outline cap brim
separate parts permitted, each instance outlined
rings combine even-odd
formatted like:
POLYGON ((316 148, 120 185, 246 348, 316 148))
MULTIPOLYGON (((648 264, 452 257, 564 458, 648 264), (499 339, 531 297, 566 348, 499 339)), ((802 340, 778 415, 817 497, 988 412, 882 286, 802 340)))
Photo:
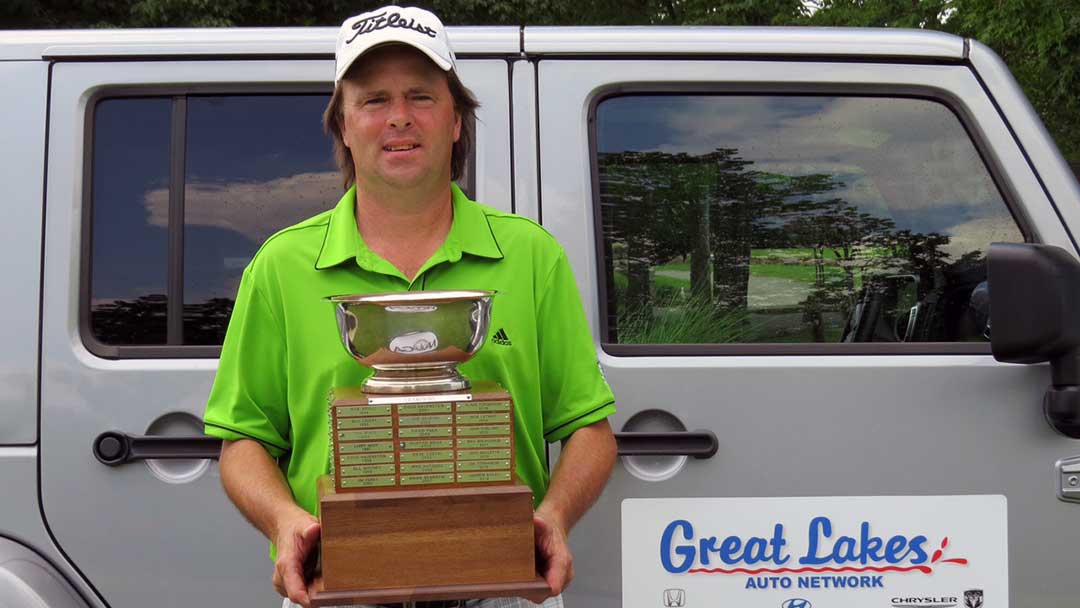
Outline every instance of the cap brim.
POLYGON ((411 42, 399 40, 392 40, 378 43, 366 49, 361 53, 351 59, 348 64, 342 67, 334 82, 339 82, 357 62, 364 56, 370 54, 373 50, 384 47, 394 45, 399 45, 408 46, 422 52, 430 59, 441 69, 448 72, 454 68, 453 64, 442 57, 429 48, 422 45, 414 44, 411 42))

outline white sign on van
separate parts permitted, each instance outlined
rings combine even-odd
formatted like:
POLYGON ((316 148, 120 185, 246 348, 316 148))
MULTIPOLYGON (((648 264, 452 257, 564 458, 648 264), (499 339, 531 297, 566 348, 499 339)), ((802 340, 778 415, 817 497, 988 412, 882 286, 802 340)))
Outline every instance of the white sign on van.
POLYGON ((1005 496, 941 496, 627 499, 622 502, 622 606, 628 608, 1008 608, 1007 511, 1005 496))

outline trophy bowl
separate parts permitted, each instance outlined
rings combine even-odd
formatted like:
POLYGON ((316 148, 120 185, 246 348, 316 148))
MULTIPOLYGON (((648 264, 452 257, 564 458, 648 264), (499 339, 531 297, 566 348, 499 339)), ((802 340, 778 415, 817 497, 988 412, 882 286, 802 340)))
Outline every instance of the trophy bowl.
POLYGON ((457 371, 456 366, 472 358, 483 344, 488 331, 493 291, 462 290, 411 292, 335 296, 326 299, 335 304, 339 332, 346 351, 361 364, 373 368, 374 374, 361 385, 364 392, 390 394, 463 390, 469 388, 469 381, 457 371))

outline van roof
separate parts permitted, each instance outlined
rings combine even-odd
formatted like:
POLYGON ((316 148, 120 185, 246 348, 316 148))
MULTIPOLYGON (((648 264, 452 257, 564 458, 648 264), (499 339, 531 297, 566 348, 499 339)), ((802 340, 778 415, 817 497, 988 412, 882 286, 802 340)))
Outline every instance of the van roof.
MULTIPOLYGON (((494 27, 448 27, 448 35, 458 55, 516 55, 523 52, 538 55, 691 55, 803 56, 873 58, 907 58, 957 61, 966 57, 966 40, 947 33, 919 30, 859 28, 773 27, 565 27, 557 26, 525 27, 500 26, 494 27)), ((235 28, 48 30, 5 31, 0 39, 0 61, 77 58, 207 56, 333 56, 337 27, 314 27, 310 28, 235 28)))

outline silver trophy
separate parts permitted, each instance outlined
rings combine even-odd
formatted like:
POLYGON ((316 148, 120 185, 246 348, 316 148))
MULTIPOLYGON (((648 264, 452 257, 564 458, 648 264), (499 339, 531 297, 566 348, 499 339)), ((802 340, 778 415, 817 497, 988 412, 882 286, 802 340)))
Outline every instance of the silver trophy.
POLYGON ((375 372, 359 386, 333 386, 328 394, 331 474, 319 480, 319 514, 323 526, 321 550, 322 575, 312 595, 315 606, 522 595, 548 590, 546 581, 536 573, 533 519, 533 492, 515 477, 514 402, 509 392, 492 379, 466 379, 456 368, 473 357, 487 338, 494 291, 428 291, 331 297, 342 342, 351 357, 375 372), (442 552, 453 548, 453 560, 442 552))
POLYGON ((481 347, 488 331, 492 299, 496 293, 490 291, 429 291, 363 295, 338 296, 329 298, 336 306, 339 331, 346 350, 359 362, 374 369, 374 374, 361 385, 364 392, 374 394, 392 394, 465 390, 470 387, 469 381, 457 371, 456 366, 470 359, 481 347))

